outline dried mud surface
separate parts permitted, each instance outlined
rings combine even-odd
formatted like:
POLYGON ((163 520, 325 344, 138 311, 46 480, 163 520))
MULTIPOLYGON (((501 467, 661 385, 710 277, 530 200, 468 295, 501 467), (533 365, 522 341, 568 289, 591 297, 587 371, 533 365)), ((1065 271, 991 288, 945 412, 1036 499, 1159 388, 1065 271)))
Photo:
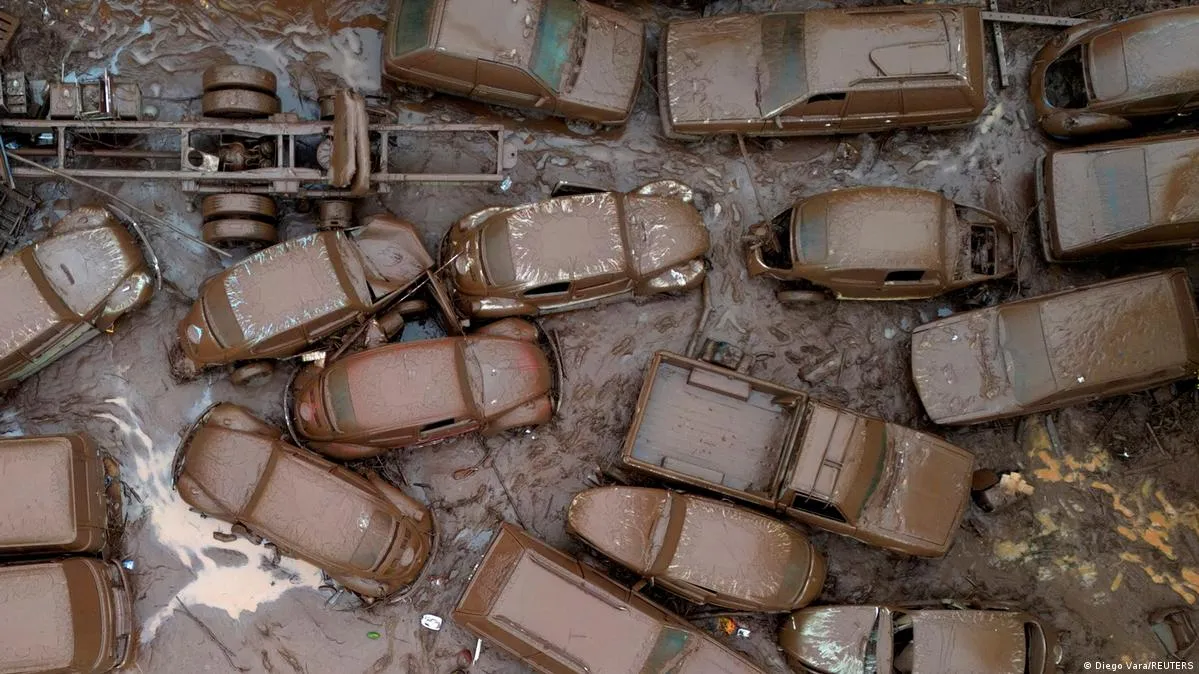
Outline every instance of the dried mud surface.
MULTIPOLYGON (((560 179, 625 191, 660 177, 682 180, 699 190, 713 241, 710 295, 714 313, 705 335, 741 345, 754 361, 751 373, 890 420, 939 432, 976 454, 981 465, 1021 471, 1036 492, 1018 507, 988 516, 972 509, 944 560, 911 560, 824 533, 811 534, 830 562, 822 602, 892 602, 952 597, 1014 601, 1061 630, 1067 671, 1081 671, 1084 660, 1144 662, 1164 659, 1145 622, 1150 611, 1199 599, 1199 516, 1193 448, 1199 438, 1199 396, 1193 382, 1061 411, 1047 418, 935 430, 923 413, 907 372, 910 331, 941 313, 1173 264, 1197 271, 1195 255, 1157 254, 1066 267, 1044 265, 1035 242, 1033 164, 1051 144, 1035 129, 1025 93, 1029 60, 1052 29, 1006 27, 1012 82, 1000 91, 990 60, 990 105, 974 129, 945 133, 909 132, 825 139, 747 141, 743 152, 733 137, 682 145, 660 138, 652 76, 648 75, 628 128, 585 135, 554 121, 420 92, 390 90, 405 121, 504 120, 520 152, 508 192, 481 186, 407 185, 360 205, 360 212, 391 211, 417 224, 431 248, 454 220, 478 208, 542 199, 560 179), (1017 279, 930 301, 779 307, 771 283, 746 279, 741 244, 750 227, 806 195, 855 184, 926 187, 1003 214, 1018 226, 1021 246, 1017 279)), ((476 642, 447 618, 499 520, 516 521, 551 543, 603 564, 563 531, 566 505, 617 454, 648 360, 655 349, 685 350, 702 310, 701 294, 614 305, 548 318, 544 323, 560 340, 566 383, 559 417, 535 431, 484 440, 473 437, 391 454, 372 465, 434 506, 442 541, 427 584, 397 603, 362 609, 320 587, 319 571, 241 539, 225 544, 211 535, 228 528, 189 512, 170 488, 167 472, 182 430, 211 402, 231 399, 279 422, 286 367, 261 389, 237 390, 220 371, 185 385, 171 380, 165 354, 201 280, 222 264, 196 245, 158 229, 151 237, 165 268, 166 285, 146 310, 29 380, 3 403, 0 432, 8 434, 87 430, 122 464, 131 520, 117 558, 134 560, 140 672, 337 672, 445 674, 467 663, 476 642), (428 612, 448 619, 440 632, 419 625, 428 612)), ((201 70, 214 63, 235 60, 276 70, 285 109, 314 114, 313 91, 339 80, 364 90, 380 90, 378 57, 385 0, 275 0, 247 3, 102 0, 94 3, 14 1, 4 7, 25 19, 9 62, 43 78, 108 66, 137 79, 164 119, 197 113, 201 70)), ((103 186, 195 233, 200 225, 196 203, 169 184, 109 182, 103 186)), ((1114 18, 1185 2, 1001 2, 1004 10, 1114 18)), ((751 637, 718 637, 773 672, 787 671, 773 642, 781 617, 738 617, 751 637)), ((65 184, 39 183, 36 190, 47 205, 35 218, 34 238, 61 209, 89 202, 91 196, 65 184)), ((399 149, 406 160, 437 168, 477 160, 481 148, 446 150, 417 143, 399 149)), ((486 644, 472 671, 500 674, 526 669, 486 644)), ((830 3, 721 1, 708 11, 816 8, 830 3)), ((640 2, 612 3, 653 22, 698 12, 640 2)), ((310 231, 312 216, 288 211, 286 234, 310 231)), ((703 610, 670 601, 695 616, 703 610)), ((713 618, 696 621, 713 631, 713 618)))

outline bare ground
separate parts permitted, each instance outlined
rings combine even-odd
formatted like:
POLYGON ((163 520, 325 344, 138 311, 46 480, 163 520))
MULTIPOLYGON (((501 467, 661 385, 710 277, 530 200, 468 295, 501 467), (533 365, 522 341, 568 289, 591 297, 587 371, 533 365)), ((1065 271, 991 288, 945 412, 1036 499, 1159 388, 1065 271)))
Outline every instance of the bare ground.
MULTIPOLYGON (((711 300, 714 313, 706 334, 742 345, 754 360, 753 373, 859 410, 939 433, 974 452, 982 465, 1021 471, 1037 491, 1018 507, 989 516, 972 510, 945 559, 914 561, 828 534, 811 534, 831 564, 822 602, 879 602, 958 597, 1016 601, 1061 629, 1069 672, 1088 660, 1144 662, 1163 658, 1145 623, 1150 610, 1199 599, 1199 527, 1193 447, 1199 438, 1199 394, 1191 383, 1070 409, 1023 424, 1013 421, 962 429, 935 428, 924 415, 907 373, 910 330, 942 313, 1166 265, 1196 266, 1195 255, 1157 254, 1071 267, 1044 265, 1035 246, 1033 164, 1051 144, 1036 132, 1024 91, 1030 58, 1052 29, 1005 28, 1013 83, 1002 91, 991 77, 990 105, 975 129, 948 133, 909 132, 826 139, 747 141, 744 154, 733 137, 685 145, 660 139, 652 78, 648 75, 635 113, 627 129, 582 136, 559 122, 417 92, 396 92, 404 119, 438 121, 501 119, 514 131, 519 154, 510 189, 412 184, 363 204, 362 211, 389 210, 418 224, 431 248, 454 220, 478 208, 541 199, 559 179, 625 190, 658 178, 677 178, 701 190, 706 221, 713 233, 711 300), (955 200, 982 205, 1018 223, 1023 243, 1016 280, 927 302, 833 304, 780 308, 770 283, 745 278, 741 241, 751 225, 806 195, 852 185, 907 185, 941 190, 955 200)), ((447 673, 467 662, 476 641, 448 621, 439 633, 419 626, 422 613, 447 617, 499 520, 516 521, 557 546, 587 554, 562 528, 568 500, 617 454, 650 355, 657 349, 684 350, 702 311, 700 293, 576 312, 544 321, 560 340, 566 378, 560 416, 535 432, 486 440, 471 438, 389 455, 375 466, 434 506, 442 541, 428 584, 396 604, 360 609, 320 585, 316 571, 243 541, 222 544, 210 535, 221 527, 185 510, 165 480, 180 431, 210 402, 233 399, 279 421, 284 371, 260 389, 236 390, 221 372, 182 386, 169 378, 165 353, 200 281, 221 266, 216 258, 181 238, 160 231, 152 238, 166 268, 167 286, 144 312, 25 383, 0 411, 0 429, 14 434, 86 429, 122 462, 133 518, 117 558, 134 560, 138 619, 144 628, 139 671, 447 673)), ((378 39, 386 2, 283 0, 242 4, 102 1, 82 4, 15 1, 15 10, 25 21, 15 47, 17 65, 42 78, 112 64, 139 82, 166 119, 195 112, 200 71, 211 63, 233 59, 278 71, 286 108, 313 114, 312 92, 339 79, 364 89, 378 88, 378 39)), ((107 188, 196 232, 200 223, 192 200, 170 184, 110 183, 107 188)), ((1046 1, 1003 3, 1004 10, 1113 18, 1185 2, 1046 1)), ((773 643, 780 617, 739 617, 750 638, 719 637, 772 671, 786 671, 773 643)), ((464 146, 453 152, 416 143, 397 150, 417 166, 442 167, 477 161, 485 148, 464 146)), ((720 0, 709 11, 781 9, 845 4, 720 0)), ((524 668, 486 644, 472 672, 519 672, 524 668)), ((60 209, 91 198, 65 185, 41 183, 37 192, 60 209)), ((697 12, 616 2, 652 22, 697 12)), ((310 215, 288 215, 291 236, 312 227, 310 215)), ((692 615, 702 610, 659 596, 692 615)), ((43 227, 54 210, 47 205, 36 221, 43 227)))

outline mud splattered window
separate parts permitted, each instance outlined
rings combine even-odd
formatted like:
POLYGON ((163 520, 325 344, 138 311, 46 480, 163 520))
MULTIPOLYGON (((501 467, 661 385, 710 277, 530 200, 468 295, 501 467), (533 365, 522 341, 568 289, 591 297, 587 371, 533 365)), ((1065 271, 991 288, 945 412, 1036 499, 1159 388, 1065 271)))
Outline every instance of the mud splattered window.
POLYGON ((543 12, 539 21, 537 37, 530 65, 532 72, 555 91, 561 90, 568 65, 577 60, 574 56, 581 56, 581 45, 576 46, 576 42, 580 37, 582 13, 577 3, 572 0, 546 0, 543 12))
POLYGON ((824 261, 827 256, 827 208, 823 202, 809 203, 802 205, 798 240, 800 258, 807 263, 818 263, 824 261))
POLYGON ((428 43, 434 8, 436 4, 435 0, 402 0, 399 7, 392 16, 391 52, 394 57, 424 48, 428 43))
POLYGON ((685 631, 671 627, 663 627, 654 646, 653 650, 648 658, 642 671, 651 672, 664 671, 665 667, 673 661, 685 648, 692 635, 685 631))
POLYGON ((808 93, 808 83, 803 38, 804 19, 801 13, 780 13, 764 16, 762 22, 762 41, 763 65, 759 74, 760 109, 764 116, 772 116, 808 93))

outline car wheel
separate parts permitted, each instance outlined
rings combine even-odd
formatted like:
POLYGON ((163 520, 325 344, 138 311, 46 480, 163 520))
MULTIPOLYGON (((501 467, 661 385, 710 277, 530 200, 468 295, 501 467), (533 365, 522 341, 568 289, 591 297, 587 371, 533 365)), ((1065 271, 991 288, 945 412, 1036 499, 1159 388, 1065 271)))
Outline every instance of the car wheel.
POLYGON ((256 247, 263 247, 271 245, 278 241, 278 234, 275 225, 254 220, 244 219, 222 219, 204 223, 201 230, 201 237, 203 241, 219 248, 256 247))
POLYGON ((785 291, 779 291, 776 295, 778 302, 786 304, 815 303, 826 301, 827 296, 824 292, 811 290, 789 290, 785 291))
POLYGON ((274 363, 266 361, 259 361, 237 367, 231 374, 231 380, 234 385, 239 386, 254 386, 262 384, 273 375, 275 368, 274 363))

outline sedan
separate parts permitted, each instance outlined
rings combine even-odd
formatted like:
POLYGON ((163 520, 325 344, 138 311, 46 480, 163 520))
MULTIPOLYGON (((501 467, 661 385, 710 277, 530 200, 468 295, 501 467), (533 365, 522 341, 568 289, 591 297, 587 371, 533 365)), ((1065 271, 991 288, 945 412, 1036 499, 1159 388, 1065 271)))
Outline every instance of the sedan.
POLYGON ((219 403, 206 410, 188 432, 175 457, 173 471, 176 489, 188 505, 219 520, 241 525, 254 534, 270 540, 283 553, 317 565, 347 589, 369 598, 386 597, 413 584, 424 570, 434 545, 433 518, 428 508, 368 470, 360 474, 282 441, 283 432, 253 416, 248 409, 229 403, 219 403))
POLYGON ((675 181, 657 181, 627 193, 577 189, 572 194, 518 207, 494 207, 471 214, 452 226, 442 244, 441 257, 461 310, 479 319, 520 315, 529 316, 595 306, 600 302, 697 288, 705 278, 709 237, 689 187, 675 181))
POLYGON ((1057 35, 1038 52, 1031 71, 1029 92, 1043 130, 1051 136, 1074 137, 1129 129, 1137 118, 1185 114, 1199 109, 1199 14, 1199 7, 1192 6, 1159 11, 1116 22, 1095 21, 1074 26, 1057 35))
POLYGON ((593 547, 647 579, 694 602, 750 611, 789 611, 807 605, 820 593, 826 577, 826 560, 798 530, 774 518, 721 501, 682 494, 665 489, 614 486, 591 489, 576 495, 569 508, 566 527, 593 547))
POLYGON ((532 426, 547 422, 552 416, 553 371, 545 352, 537 345, 541 334, 534 324, 514 318, 492 323, 468 337, 451 337, 390 344, 347 356, 320 370, 316 365, 298 377, 293 404, 289 408, 295 430, 314 450, 344 461, 376 456, 389 449, 427 444, 473 431, 491 435, 513 428, 532 426))
POLYGON ((155 276, 133 234, 106 207, 95 205, 75 209, 55 224, 47 238, 0 260, 0 361, 0 390, 8 389, 103 332, 111 332, 116 321, 149 303, 155 287, 155 276))
POLYGON ((896 606, 824 606, 797 610, 785 622, 780 634, 780 645, 796 672, 816 674, 845 674, 869 672, 904 674, 955 674, 973 672, 992 674, 1048 674, 1063 659, 1055 631, 1037 618, 1001 603, 926 602, 896 606))

